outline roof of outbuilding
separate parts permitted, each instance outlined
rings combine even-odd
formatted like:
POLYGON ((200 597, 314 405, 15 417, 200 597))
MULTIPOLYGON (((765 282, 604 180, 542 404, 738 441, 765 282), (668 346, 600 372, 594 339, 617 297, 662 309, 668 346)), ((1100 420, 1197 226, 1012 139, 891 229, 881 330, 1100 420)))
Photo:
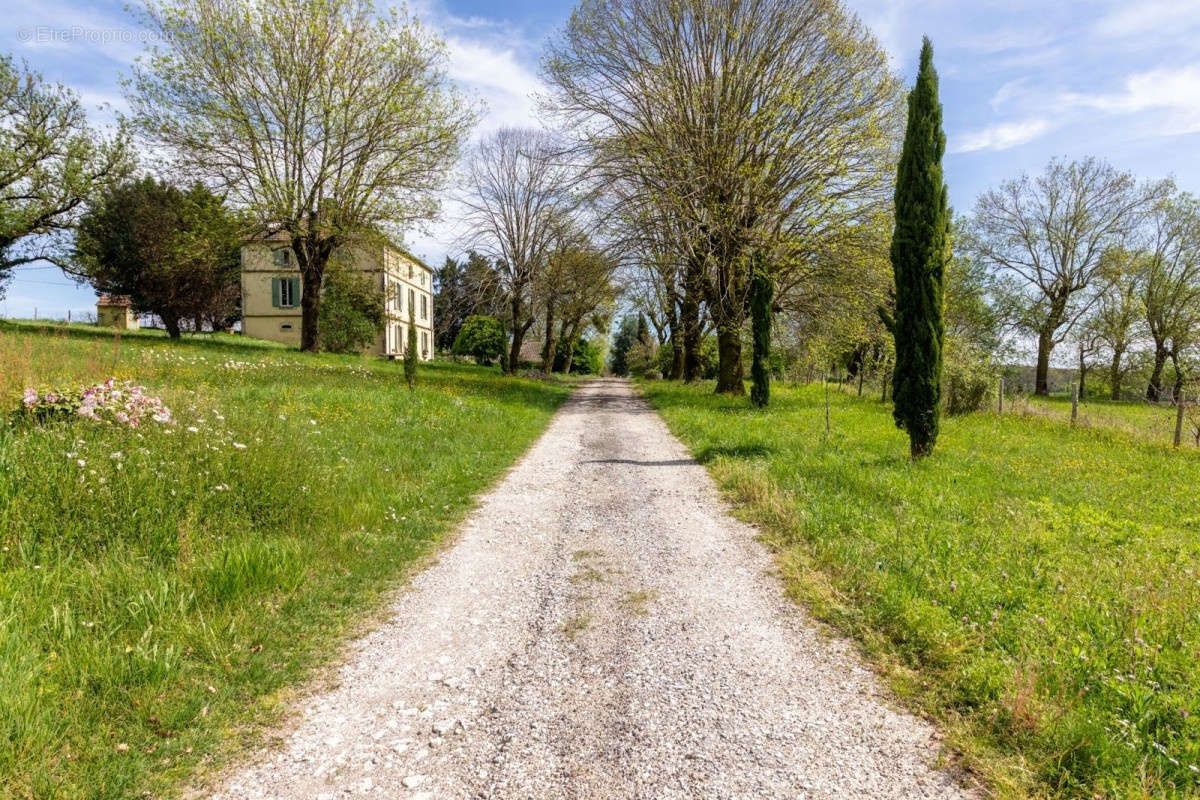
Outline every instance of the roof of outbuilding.
POLYGON ((97 306, 131 307, 132 303, 130 297, 125 295, 120 295, 100 294, 97 301, 97 306))

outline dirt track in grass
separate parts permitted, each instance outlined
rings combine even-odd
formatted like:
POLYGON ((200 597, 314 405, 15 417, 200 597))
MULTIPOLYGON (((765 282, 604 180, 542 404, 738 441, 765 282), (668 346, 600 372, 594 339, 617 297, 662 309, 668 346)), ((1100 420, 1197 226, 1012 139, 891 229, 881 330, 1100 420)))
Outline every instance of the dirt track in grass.
POLYGON ((706 473, 625 381, 605 379, 587 383, 565 404, 540 440, 467 521, 459 539, 394 602, 388 621, 349 647, 334 689, 304 699, 277 746, 226 776, 210 796, 222 798, 668 798, 970 798, 950 774, 933 767, 939 743, 930 725, 896 709, 848 644, 823 636, 801 610, 787 601, 753 529, 728 515, 706 473))

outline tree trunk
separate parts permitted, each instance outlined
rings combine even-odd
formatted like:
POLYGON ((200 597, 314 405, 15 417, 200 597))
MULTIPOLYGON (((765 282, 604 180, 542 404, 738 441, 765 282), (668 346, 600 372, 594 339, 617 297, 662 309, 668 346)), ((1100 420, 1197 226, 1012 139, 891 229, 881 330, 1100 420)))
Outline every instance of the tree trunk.
POLYGON ((547 300, 546 307, 545 334, 542 352, 542 368, 544 372, 548 373, 552 372, 553 362, 555 354, 555 350, 553 316, 554 310, 552 300, 547 300))
POLYGON ((1121 398, 1121 382, 1122 378, 1121 369, 1121 360, 1123 356, 1123 350, 1114 349, 1114 352, 1110 368, 1111 399, 1118 402, 1121 398))
POLYGON ((1173 399, 1177 404, 1182 402, 1183 392, 1185 380, 1183 371, 1180 366, 1177 349, 1172 351, 1170 355, 1175 374, 1175 378, 1173 390, 1173 399))
POLYGON ((668 377, 671 380, 681 380, 684 375, 684 352, 683 337, 679 329, 678 316, 675 325, 672 326, 670 339, 672 348, 672 360, 668 377))
POLYGON ((514 288, 510 304, 510 325, 512 337, 507 362, 505 366, 508 375, 515 375, 519 369, 520 353, 526 328, 520 325, 520 319, 522 307, 519 288, 514 288))
POLYGON ((729 323, 724 323, 718 326, 718 347, 719 367, 716 393, 740 396, 745 395, 744 372, 742 362, 741 332, 740 327, 729 323))
POLYGON ((697 381, 701 376, 701 342, 700 297, 701 289, 700 282, 702 266, 699 262, 689 261, 684 280, 684 293, 680 309, 680 323, 683 334, 682 338, 683 352, 682 379, 687 382, 697 381))
POLYGON ((1035 390, 1036 395, 1045 396, 1049 395, 1048 378, 1049 359, 1053 348, 1052 331, 1043 330, 1038 336, 1038 352, 1036 369, 1035 390))
POLYGON ((932 453, 933 447, 933 442, 929 437, 918 431, 910 431, 910 455, 913 460, 918 460, 928 456, 932 453))
POLYGON ((173 339, 177 339, 181 338, 181 334, 179 318, 174 316, 164 316, 160 315, 169 338, 173 339))
POLYGON ((1168 352, 1162 344, 1156 342, 1154 362, 1152 373, 1147 387, 1146 398, 1151 401, 1156 402, 1161 398, 1162 392, 1162 375, 1168 355, 1168 352))
POLYGON ((1085 395, 1087 367, 1082 346, 1079 355, 1079 369, 1078 392, 1078 396, 1081 400, 1085 395))

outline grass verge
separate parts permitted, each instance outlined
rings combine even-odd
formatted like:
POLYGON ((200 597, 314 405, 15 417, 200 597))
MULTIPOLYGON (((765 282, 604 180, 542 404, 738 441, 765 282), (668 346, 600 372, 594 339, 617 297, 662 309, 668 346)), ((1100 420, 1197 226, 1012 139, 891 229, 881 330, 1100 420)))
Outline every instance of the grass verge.
POLYGON ((906 441, 880 402, 832 393, 832 432, 826 437, 821 387, 773 387, 771 409, 757 413, 744 402, 711 395, 712 386, 648 382, 641 389, 674 431, 707 467, 744 516, 760 525, 768 542, 777 549, 789 591, 823 619, 857 638, 909 704, 941 721, 954 746, 997 796, 1112 797, 1195 796, 1200 788, 1200 631, 1200 456, 1104 429, 1069 429, 1055 420, 983 413, 945 420, 935 456, 917 465, 908 461, 906 441))
POLYGON ((563 384, 502 378, 493 371, 451 364, 422 365, 416 391, 406 389, 400 364, 353 357, 304 355, 233 336, 170 342, 149 332, 118 337, 88 329, 2 324, 0 328, 0 719, 0 798, 163 796, 245 746, 286 707, 288 692, 334 654, 338 643, 468 511, 475 495, 492 483, 538 435, 568 392, 563 384), (35 425, 10 416, 25 386, 89 384, 112 376, 142 384, 173 408, 176 424, 135 429, 74 419, 35 425))

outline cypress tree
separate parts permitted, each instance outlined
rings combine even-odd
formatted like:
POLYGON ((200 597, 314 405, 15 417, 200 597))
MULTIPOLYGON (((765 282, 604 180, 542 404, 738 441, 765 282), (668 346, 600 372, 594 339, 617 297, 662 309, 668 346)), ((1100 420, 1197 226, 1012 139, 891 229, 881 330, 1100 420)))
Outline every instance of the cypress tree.
POLYGON ((411 391, 415 387, 419 356, 417 350, 417 332, 415 322, 415 313, 410 302, 409 315, 409 322, 407 328, 407 346, 404 353, 403 370, 406 382, 411 391))
POLYGON ((761 252, 755 255, 755 262, 751 277, 749 301, 752 321, 753 356, 751 371, 752 384, 750 398, 752 405, 761 408, 767 406, 769 399, 769 375, 767 363, 770 353, 772 318, 771 306, 774 293, 774 285, 763 263, 761 252))
POLYGON ((941 106, 938 97, 938 78, 932 62, 933 52, 929 38, 924 39, 917 82, 908 97, 907 131, 898 170, 895 192, 895 229, 890 251, 897 295, 893 329, 896 357, 893 379, 894 418, 898 427, 908 432, 913 459, 931 454, 939 431, 943 335, 943 288, 949 225, 948 197, 941 164, 945 148, 941 106))

